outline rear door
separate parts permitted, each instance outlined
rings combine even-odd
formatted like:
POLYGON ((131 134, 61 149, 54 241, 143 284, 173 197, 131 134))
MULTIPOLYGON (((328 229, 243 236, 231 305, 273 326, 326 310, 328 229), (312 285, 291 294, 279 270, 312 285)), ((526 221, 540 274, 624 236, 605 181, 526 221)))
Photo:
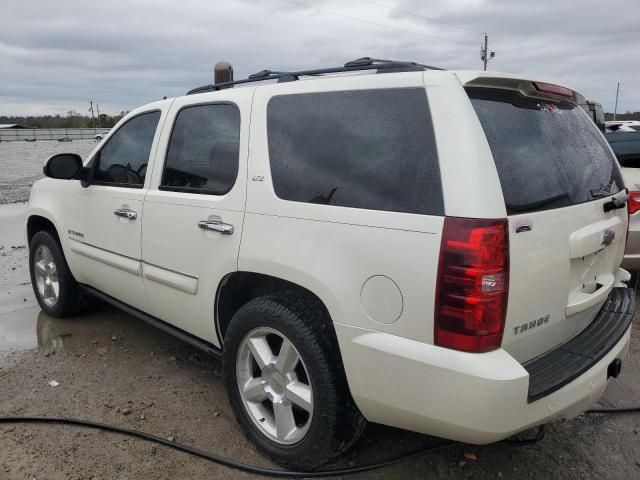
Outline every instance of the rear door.
POLYGON ((249 117, 253 89, 245 88, 178 98, 173 104, 160 144, 150 190, 145 199, 142 229, 142 253, 145 290, 150 304, 148 311, 153 315, 207 341, 218 344, 215 330, 214 309, 217 288, 225 275, 237 270, 237 260, 243 225, 246 184, 246 163, 249 132, 249 117))
POLYGON ((627 219, 626 208, 606 209, 614 198, 625 197, 624 186, 618 166, 603 136, 580 107, 561 98, 553 99, 548 95, 543 99, 525 95, 520 90, 480 87, 471 87, 467 92, 483 127, 494 158, 502 189, 510 227, 510 279, 508 309, 502 346, 521 361, 529 360, 565 342, 583 330, 595 317, 611 290, 619 281, 617 274, 624 250, 627 219))

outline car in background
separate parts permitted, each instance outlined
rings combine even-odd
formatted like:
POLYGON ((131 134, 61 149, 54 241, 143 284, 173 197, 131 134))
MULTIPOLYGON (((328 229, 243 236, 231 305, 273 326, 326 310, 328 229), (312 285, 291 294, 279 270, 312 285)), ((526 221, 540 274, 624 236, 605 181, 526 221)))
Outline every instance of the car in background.
POLYGON ((625 121, 609 121, 605 122, 606 132, 640 132, 640 121, 634 120, 627 120, 625 121))
POLYGON ((109 130, 107 130, 103 132, 94 136, 95 141, 98 142, 103 141, 101 140, 109 134, 109 130))
POLYGON ((624 181, 629 191, 629 200, 627 204, 629 219, 629 227, 628 236, 622 268, 635 271, 640 270, 640 131, 618 131, 614 133, 605 133, 606 137, 620 163, 624 181))
POLYGON ((580 105, 594 122, 601 131, 605 133, 605 116, 603 108, 601 104, 597 102, 591 100, 587 100, 586 102, 580 105))

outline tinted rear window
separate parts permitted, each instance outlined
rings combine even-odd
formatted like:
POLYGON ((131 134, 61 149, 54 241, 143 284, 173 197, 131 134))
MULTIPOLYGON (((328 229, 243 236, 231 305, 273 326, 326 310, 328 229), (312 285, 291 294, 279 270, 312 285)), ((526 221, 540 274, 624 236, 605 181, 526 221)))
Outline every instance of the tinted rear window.
POLYGON ((618 192, 623 186, 618 166, 605 141, 581 108, 567 102, 558 103, 529 98, 513 91, 482 88, 468 88, 468 93, 486 134, 498 172, 508 213, 513 214, 557 208, 586 202, 618 192))
POLYGON ((442 190, 432 125, 425 90, 421 88, 405 88, 330 92, 275 96, 268 103, 268 142, 272 179, 276 195, 280 198, 293 201, 378 210, 438 215, 443 215, 442 190))

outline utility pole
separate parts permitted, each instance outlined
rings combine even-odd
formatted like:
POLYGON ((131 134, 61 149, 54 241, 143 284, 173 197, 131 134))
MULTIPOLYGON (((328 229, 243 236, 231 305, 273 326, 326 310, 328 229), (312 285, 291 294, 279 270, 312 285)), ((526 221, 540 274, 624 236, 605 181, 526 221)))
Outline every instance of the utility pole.
POLYGON ((480 51, 480 57, 483 62, 483 70, 485 71, 487 70, 487 66, 488 60, 494 58, 495 56, 495 51, 488 52, 488 36, 485 32, 484 35, 484 46, 485 47, 481 46, 480 51))
POLYGON ((617 112, 618 101, 619 93, 619 89, 620 83, 618 82, 617 84, 616 97, 614 111, 614 115, 613 119, 614 121, 616 120, 617 112))
POLYGON ((98 128, 101 128, 100 115, 99 109, 99 105, 96 103, 97 116, 98 120, 98 128))
POLYGON ((90 103, 89 111, 91 112, 92 120, 92 124, 94 129, 96 127, 94 115, 93 103, 92 101, 88 102, 90 103))

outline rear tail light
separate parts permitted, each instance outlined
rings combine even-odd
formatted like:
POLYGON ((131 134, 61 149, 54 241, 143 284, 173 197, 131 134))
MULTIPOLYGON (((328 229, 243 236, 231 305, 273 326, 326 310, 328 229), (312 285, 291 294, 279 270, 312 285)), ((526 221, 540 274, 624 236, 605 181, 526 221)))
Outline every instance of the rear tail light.
POLYGON ((558 85, 541 82, 532 82, 537 91, 543 92, 566 97, 573 97, 573 93, 570 89, 558 85))
POLYGON ((627 203, 627 209, 630 216, 640 210, 640 191, 629 191, 629 197, 627 203))
POLYGON ((441 247, 436 295, 435 328, 435 341, 438 346, 472 352, 484 352, 499 348, 502 340, 507 306, 509 272, 508 243, 508 225, 506 219, 493 220, 446 217, 444 225, 441 247))

